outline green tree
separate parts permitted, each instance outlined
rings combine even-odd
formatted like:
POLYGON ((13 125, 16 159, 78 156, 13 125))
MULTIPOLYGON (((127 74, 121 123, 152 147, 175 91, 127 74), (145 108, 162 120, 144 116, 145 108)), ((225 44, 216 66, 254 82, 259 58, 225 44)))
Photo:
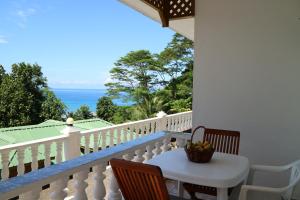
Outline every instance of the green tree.
POLYGON ((6 73, 3 66, 1 64, 0 66, 0 83, 1 85, 3 78, 4 80, 4 76, 6 76, 6 73))
POLYGON ((77 109, 73 115, 74 120, 78 120, 89 119, 93 118, 93 114, 92 113, 87 105, 83 105, 78 109, 77 109))
POLYGON ((110 71, 112 82, 105 84, 108 88, 108 93, 111 97, 116 98, 121 98, 125 101, 133 101, 137 103, 143 103, 143 101, 148 95, 155 86, 154 76, 155 77, 154 71, 156 67, 157 63, 154 58, 154 57, 149 51, 145 50, 135 51, 129 52, 126 56, 122 57, 115 63, 115 67, 110 71))
POLYGON ((113 117, 116 111, 116 107, 112 101, 112 99, 108 97, 104 96, 100 98, 97 103, 96 113, 97 117, 98 117, 104 120, 112 122, 113 121, 113 117))
POLYGON ((53 91, 51 91, 47 88, 46 87, 43 91, 44 97, 45 99, 42 104, 42 110, 40 115, 43 120, 52 119, 62 121, 64 121, 66 116, 66 106, 61 100, 56 97, 53 91))
POLYGON ((116 110, 114 114, 112 122, 115 124, 117 124, 124 123, 135 119, 133 119, 134 107, 132 106, 118 106, 117 105, 116 110))
POLYGON ((2 79, 0 87, 0 127, 16 126, 34 124, 40 123, 42 119, 40 115, 42 109, 42 105, 44 98, 42 88, 47 86, 46 79, 41 71, 41 67, 36 64, 19 63, 12 65, 12 69, 10 74, 5 74, 3 67, 1 68, 2 79))

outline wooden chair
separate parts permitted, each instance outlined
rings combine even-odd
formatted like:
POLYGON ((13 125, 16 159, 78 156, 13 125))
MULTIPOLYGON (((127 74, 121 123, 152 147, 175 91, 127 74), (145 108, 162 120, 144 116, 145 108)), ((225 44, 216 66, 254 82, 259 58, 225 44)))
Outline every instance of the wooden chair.
POLYGON ((111 159, 110 162, 112 169, 118 183, 123 196, 125 200, 170 200, 168 193, 161 170, 158 166, 151 165, 129 161, 118 159, 111 159))
MULTIPOLYGON (((203 141, 207 141, 211 143, 214 147, 216 152, 219 152, 231 154, 236 154, 236 156, 239 152, 240 134, 240 132, 238 131, 225 130, 206 128, 202 126, 204 129, 203 141)), ((193 199, 199 199, 196 197, 196 193, 208 194, 209 195, 216 196, 217 194, 217 189, 213 187, 204 186, 186 183, 183 184, 184 187, 190 195, 192 200, 193 199)))

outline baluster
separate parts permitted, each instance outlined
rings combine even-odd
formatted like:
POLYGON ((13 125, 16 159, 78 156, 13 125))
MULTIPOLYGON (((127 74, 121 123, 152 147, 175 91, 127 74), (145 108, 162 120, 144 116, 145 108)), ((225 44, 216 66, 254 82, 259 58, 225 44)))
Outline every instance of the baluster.
POLYGON ((88 185, 85 181, 88 177, 88 169, 83 169, 79 172, 74 174, 74 187, 75 189, 74 200, 87 200, 87 195, 85 191, 88 185))
POLYGON ((153 150, 155 146, 152 144, 150 144, 146 146, 147 153, 146 151, 145 155, 145 159, 146 161, 151 159, 153 156, 154 155, 153 150))
POLYGON ((144 130, 143 131, 144 135, 148 135, 149 134, 149 130, 150 126, 149 127, 150 122, 146 122, 144 126, 144 130))
POLYGON ((32 161, 31 165, 32 171, 37 170, 38 168, 38 145, 32 145, 31 148, 31 153, 32 161))
MULTIPOLYGON (((124 142, 128 142, 128 128, 129 127, 125 126, 123 128, 123 140, 124 142)), ((130 138, 129 140, 131 140, 130 138)), ((130 133, 129 132, 129 134, 130 134, 130 133)))
POLYGON ((116 179, 113 173, 112 168, 110 168, 106 171, 108 171, 110 181, 109 182, 109 193, 107 199, 112 200, 121 200, 122 198, 121 192, 119 191, 119 187, 116 179))
POLYGON ((117 144, 120 144, 121 142, 121 127, 119 127, 114 130, 118 133, 116 134, 117 136, 117 144))
POLYGON ((170 119, 170 129, 168 130, 173 131, 174 131, 174 117, 173 117, 171 118, 170 119))
POLYGON ((162 152, 161 147, 161 143, 163 142, 159 141, 155 143, 155 147, 154 154, 156 156, 158 155, 162 152))
POLYGON ((63 145, 62 141, 57 141, 56 144, 57 148, 56 159, 56 163, 58 163, 62 162, 62 151, 63 145))
POLYGON ((90 135, 86 133, 85 132, 84 137, 85 141, 84 154, 89 154, 90 152, 89 146, 90 142, 90 135))
POLYGON ((25 149, 21 147, 17 149, 18 167, 17 165, 17 168, 18 176, 23 175, 25 170, 24 163, 24 153, 25 149))
POLYGON ((174 129, 172 130, 177 131, 178 127, 178 117, 175 116, 173 119, 174 119, 174 129))
POLYGON ((143 149, 139 149, 135 151, 136 155, 134 159, 135 162, 143 162, 144 161, 144 157, 143 156, 145 152, 144 147, 143 149))
POLYGON ((64 200, 65 197, 67 197, 67 191, 66 189, 68 181, 68 177, 64 177, 64 178, 59 179, 50 184, 51 191, 52 191, 50 195, 50 199, 53 200, 64 200))
POLYGON ((185 143, 185 139, 181 138, 176 138, 176 143, 177 147, 182 148, 184 147, 185 143))
POLYGON ((130 152, 128 153, 124 155, 123 154, 123 159, 128 160, 130 161, 134 159, 135 153, 134 152, 130 152))
POLYGON ((183 131, 183 123, 184 125, 183 120, 183 116, 179 116, 178 119, 178 131, 183 131))
POLYGON ((150 129, 149 134, 156 132, 155 131, 155 121, 151 121, 150 125, 150 129))
POLYGON ((3 150, 1 154, 2 163, 2 167, 1 174, 2 180, 4 180, 8 179, 9 175, 9 165, 8 167, 9 161, 9 155, 10 151, 4 150, 3 150))
POLYGON ((105 178, 104 171, 105 173, 106 167, 106 161, 96 165, 93 168, 93 177, 94 181, 93 188, 93 196, 95 200, 103 200, 106 194, 105 186, 103 182, 105 178))
POLYGON ((163 140, 162 152, 164 152, 168 151, 169 147, 170 138, 168 137, 167 137, 164 139, 163 140))
POLYGON ((188 120, 189 116, 187 115, 185 115, 185 130, 188 130, 189 129, 188 120))
POLYGON ((134 128, 131 124, 129 127, 129 130, 130 140, 131 142, 134 138, 134 128))
POLYGON ((101 131, 101 148, 102 150, 106 148, 107 144, 106 146, 106 142, 107 136, 105 131, 101 131))
POLYGON ((45 158, 44 163, 45 167, 49 166, 51 163, 50 153, 51 151, 50 152, 51 148, 51 143, 47 142, 49 143, 45 143, 44 145, 45 153, 45 158))
POLYGON ((27 192, 20 195, 20 199, 23 200, 38 200, 40 197, 41 188, 33 188, 32 190, 27 192))
POLYGON ((136 130, 137 138, 140 138, 142 136, 140 128, 140 126, 138 123, 136 126, 136 130))
POLYGON ((93 148, 93 152, 97 152, 98 150, 98 144, 99 136, 99 132, 98 131, 93 134, 94 143, 93 148))
POLYGON ((113 147, 114 145, 114 129, 110 129, 106 132, 109 134, 110 138, 110 147, 113 147))
POLYGON ((146 135, 150 134, 151 132, 150 128, 151 130, 151 122, 148 122, 146 126, 146 135))

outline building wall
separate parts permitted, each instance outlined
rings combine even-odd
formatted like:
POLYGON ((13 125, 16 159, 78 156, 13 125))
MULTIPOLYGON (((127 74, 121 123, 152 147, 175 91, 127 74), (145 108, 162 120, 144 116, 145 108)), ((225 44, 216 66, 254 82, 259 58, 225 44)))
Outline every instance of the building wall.
MULTIPOLYGON (((240 153, 248 157, 252 163, 278 165, 287 163, 300 158, 300 0, 228 0, 224 1, 214 0, 196 0, 195 35, 195 54, 194 77, 193 106, 193 126, 202 124, 208 127, 237 130, 241 131, 240 153)), ((266 177, 273 179, 277 178, 281 181, 280 185, 285 181, 283 176, 266 177)), ((268 185, 279 186, 279 181, 269 181, 268 185)), ((256 180, 261 183, 267 183, 266 178, 256 180)), ((298 198, 299 198, 300 188, 297 188, 298 198)))

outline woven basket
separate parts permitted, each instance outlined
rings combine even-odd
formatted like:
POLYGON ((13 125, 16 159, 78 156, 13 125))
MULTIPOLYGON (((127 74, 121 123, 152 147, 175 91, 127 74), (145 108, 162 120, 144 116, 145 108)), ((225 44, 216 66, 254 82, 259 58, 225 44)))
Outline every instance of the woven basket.
MULTIPOLYGON (((215 150, 214 148, 210 149, 205 149, 202 151, 201 151, 197 149, 187 148, 187 146, 186 144, 184 148, 188 158, 190 161, 198 163, 206 163, 210 161, 213 155, 215 150)), ((191 144, 193 141, 193 137, 196 131, 201 128, 205 131, 205 127, 203 126, 197 126, 192 133, 191 140, 191 144)))

